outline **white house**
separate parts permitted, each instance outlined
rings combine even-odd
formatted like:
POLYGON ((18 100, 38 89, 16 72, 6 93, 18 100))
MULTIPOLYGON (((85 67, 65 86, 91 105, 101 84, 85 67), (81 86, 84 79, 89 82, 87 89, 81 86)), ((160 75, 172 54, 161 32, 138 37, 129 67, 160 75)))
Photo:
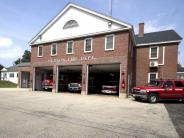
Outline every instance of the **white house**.
POLYGON ((10 66, 12 67, 4 68, 1 70, 1 80, 5 80, 10 81, 17 84, 18 82, 18 67, 16 66, 10 66))

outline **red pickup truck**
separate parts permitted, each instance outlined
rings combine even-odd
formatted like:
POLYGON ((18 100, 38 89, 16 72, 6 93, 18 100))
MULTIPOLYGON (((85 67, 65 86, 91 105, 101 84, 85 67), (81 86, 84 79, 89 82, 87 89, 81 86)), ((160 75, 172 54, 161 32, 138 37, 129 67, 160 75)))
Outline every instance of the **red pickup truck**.
POLYGON ((134 87, 132 90, 131 94, 135 99, 136 100, 146 100, 150 102, 151 103, 156 103, 160 100, 180 100, 184 101, 184 80, 157 80, 152 83, 144 86, 134 87))
POLYGON ((53 87, 53 80, 51 79, 45 79, 47 80, 43 80, 42 84, 42 88, 45 90, 54 88, 53 87))

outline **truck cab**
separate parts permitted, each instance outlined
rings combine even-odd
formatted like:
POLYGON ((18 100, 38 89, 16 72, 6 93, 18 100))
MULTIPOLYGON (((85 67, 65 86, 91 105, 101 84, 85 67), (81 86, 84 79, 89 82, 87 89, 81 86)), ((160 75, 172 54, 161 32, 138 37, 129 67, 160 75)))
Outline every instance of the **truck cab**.
POLYGON ((160 100, 184 100, 184 80, 156 80, 151 83, 144 86, 140 86, 136 87, 133 88, 131 94, 135 99, 136 100, 146 100, 150 102, 151 103, 156 103, 160 100))

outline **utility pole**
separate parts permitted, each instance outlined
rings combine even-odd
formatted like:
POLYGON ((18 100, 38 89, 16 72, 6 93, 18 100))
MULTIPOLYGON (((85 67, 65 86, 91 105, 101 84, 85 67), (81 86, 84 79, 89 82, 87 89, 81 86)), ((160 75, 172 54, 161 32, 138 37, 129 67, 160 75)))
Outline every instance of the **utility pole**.
POLYGON ((112 18, 112 8, 113 0, 109 0, 109 13, 112 18))

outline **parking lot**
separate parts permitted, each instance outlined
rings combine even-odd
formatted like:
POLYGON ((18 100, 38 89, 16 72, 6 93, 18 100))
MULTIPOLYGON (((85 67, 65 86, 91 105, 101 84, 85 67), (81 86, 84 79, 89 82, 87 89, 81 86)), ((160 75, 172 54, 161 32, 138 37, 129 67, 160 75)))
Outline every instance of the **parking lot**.
POLYGON ((172 137, 176 138, 179 137, 171 118, 164 104, 167 103, 151 104, 143 102, 137 102, 132 99, 119 99, 118 97, 108 96, 90 95, 86 96, 78 94, 62 93, 36 92, 29 92, 25 90, 18 90, 0 89, 0 137, 37 137, 41 138, 52 137, 85 137, 83 138, 90 137, 106 138, 117 137, 172 137))

